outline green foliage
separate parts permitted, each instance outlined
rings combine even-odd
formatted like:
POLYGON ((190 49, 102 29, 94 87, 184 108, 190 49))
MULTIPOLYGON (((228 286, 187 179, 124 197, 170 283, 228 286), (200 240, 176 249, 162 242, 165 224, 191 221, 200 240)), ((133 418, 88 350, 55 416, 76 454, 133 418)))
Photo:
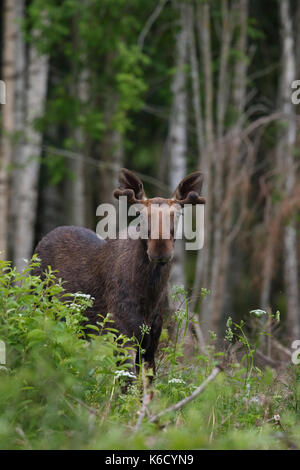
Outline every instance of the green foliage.
POLYGON ((122 336, 116 336, 115 332, 107 325, 109 318, 99 322, 98 327, 86 326, 97 330, 105 327, 107 334, 101 337, 89 334, 94 338, 91 342, 84 341, 83 313, 87 307, 91 306, 93 298, 82 294, 66 294, 63 288, 49 268, 43 281, 37 276, 28 275, 37 262, 35 258, 22 275, 10 267, 9 263, 0 262, 0 339, 5 342, 7 355, 5 367, 1 369, 0 397, 0 448, 23 448, 40 447, 45 448, 74 447, 88 443, 89 436, 88 415, 87 409, 78 406, 79 401, 96 400, 103 404, 108 398, 110 390, 114 387, 118 371, 126 369, 124 362, 128 355, 128 349, 122 336))
MULTIPOLYGON (((144 418, 138 433, 133 432, 141 404, 142 383, 133 381, 125 395, 120 387, 130 378, 135 378, 126 360, 130 353, 128 339, 118 334, 109 315, 104 319, 100 317, 97 326, 86 325, 89 329, 89 341, 86 341, 87 331, 83 325, 85 309, 92 305, 93 299, 87 295, 66 293, 50 268, 43 279, 30 274, 39 261, 35 257, 21 275, 9 263, 0 261, 0 338, 6 344, 6 363, 0 368, 0 449, 141 449, 254 448, 258 449, 289 448, 291 442, 298 443, 300 438, 299 393, 299 366, 286 371, 283 384, 275 371, 268 368, 264 371, 253 367, 250 375, 247 366, 235 362, 227 364, 225 370, 189 405, 164 417, 158 426, 144 418), (247 376, 247 387, 240 386, 247 376), (105 329, 106 334, 98 336, 105 329)), ((153 386, 154 398, 148 406, 150 414, 154 414, 188 396, 202 383, 220 358, 213 347, 217 337, 212 333, 210 344, 190 360, 184 359, 182 354, 183 342, 172 344, 164 330, 161 340, 168 346, 159 350, 157 377, 153 386)), ((183 318, 189 322, 187 306, 183 316, 176 313, 174 319, 177 328, 183 326, 183 318)), ((176 287, 174 295, 185 303, 186 295, 182 288, 176 287)), ((243 342, 244 324, 235 332, 243 342)), ((149 335, 149 327, 142 325, 142 335, 149 335)), ((246 354, 254 348, 247 339, 246 354)), ((235 325, 229 321, 227 327, 232 329, 235 325)))
MULTIPOLYGON (((39 131, 46 133, 46 142, 60 148, 79 151, 75 130, 82 130, 85 138, 97 144, 112 130, 116 130, 123 135, 130 129, 134 129, 132 114, 141 109, 147 89, 145 70, 150 66, 150 58, 137 47, 137 36, 142 27, 144 10, 150 0, 144 3, 135 0, 129 4, 123 0, 104 0, 98 1, 86 0, 83 8, 82 0, 69 0, 62 2, 55 0, 33 0, 28 7, 24 29, 27 41, 34 44, 41 54, 47 54, 50 58, 50 83, 45 115, 39 122, 39 131), (87 91, 84 99, 80 93, 80 82, 84 71, 87 91), (55 137, 53 143, 47 133, 49 129, 57 129, 62 139, 55 137)), ((56 184, 68 176, 67 164, 64 160, 62 165, 57 165, 56 160, 51 164, 46 163, 51 183, 56 184)))

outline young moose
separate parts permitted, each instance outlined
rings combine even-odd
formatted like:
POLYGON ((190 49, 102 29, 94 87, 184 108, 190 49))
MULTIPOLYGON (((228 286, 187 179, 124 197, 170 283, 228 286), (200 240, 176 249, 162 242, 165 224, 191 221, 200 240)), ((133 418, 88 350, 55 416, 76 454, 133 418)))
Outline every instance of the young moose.
POLYGON ((104 241, 90 230, 81 227, 65 226, 54 229, 40 241, 35 251, 42 260, 37 274, 42 274, 49 265, 57 272, 57 276, 63 279, 65 290, 74 293, 79 292, 91 295, 95 300, 92 308, 88 309, 86 315, 92 325, 99 321, 99 314, 103 316, 110 312, 114 321, 114 327, 131 339, 133 335, 140 343, 142 334, 140 327, 144 324, 150 327, 150 333, 143 336, 142 347, 145 351, 143 359, 155 374, 155 355, 162 327, 162 310, 166 297, 167 286, 174 249, 174 227, 178 208, 188 204, 204 204, 205 200, 200 195, 203 180, 201 172, 195 172, 182 179, 170 200, 158 197, 150 199, 146 198, 142 182, 129 170, 121 169, 119 175, 119 188, 114 191, 114 197, 127 196, 128 204, 140 203, 149 217, 149 233, 147 239, 120 239, 104 241), (168 238, 162 237, 160 217, 151 224, 151 209, 152 205, 164 207, 163 217, 169 217, 170 222, 168 238), (153 224, 158 234, 151 239, 153 224))

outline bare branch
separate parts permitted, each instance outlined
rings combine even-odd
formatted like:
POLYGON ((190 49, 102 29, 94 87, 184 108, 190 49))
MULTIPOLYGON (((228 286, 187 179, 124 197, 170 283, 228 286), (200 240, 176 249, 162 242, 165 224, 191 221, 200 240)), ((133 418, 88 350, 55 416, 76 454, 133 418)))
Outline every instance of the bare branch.
MULTIPOLYGON (((97 168, 107 168, 113 170, 111 171, 119 170, 119 165, 109 162, 105 162, 97 160, 91 157, 86 157, 79 153, 67 150, 44 145, 43 148, 47 153, 52 153, 52 154, 61 156, 66 158, 83 160, 87 163, 97 168)), ((169 190, 167 185, 155 178, 145 174, 135 171, 135 174, 144 180, 156 187, 162 190, 165 195, 169 195, 169 190)))
POLYGON ((218 364, 213 370, 207 379, 191 394, 187 397, 166 409, 155 415, 149 418, 149 422, 154 422, 158 421, 159 418, 167 413, 172 411, 176 411, 184 406, 189 403, 205 390, 205 389, 210 382, 214 380, 219 373, 223 370, 218 364))
POLYGON ((164 7, 168 0, 160 0, 158 4, 153 12, 148 19, 144 27, 139 36, 137 42, 141 50, 143 48, 145 39, 151 28, 161 13, 164 7))

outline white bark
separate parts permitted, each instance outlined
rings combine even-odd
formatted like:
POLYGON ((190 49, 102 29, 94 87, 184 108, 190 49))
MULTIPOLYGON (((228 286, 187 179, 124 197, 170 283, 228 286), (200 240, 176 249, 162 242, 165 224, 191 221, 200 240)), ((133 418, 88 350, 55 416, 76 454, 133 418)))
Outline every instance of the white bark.
MULTIPOLYGON (((296 67, 295 46, 289 0, 282 0, 280 3, 280 17, 281 21, 283 46, 282 55, 282 74, 281 79, 282 111, 290 117, 287 124, 287 129, 282 137, 279 149, 278 161, 281 171, 284 171, 285 177, 285 182, 283 190, 287 199, 291 197, 295 188, 296 182, 295 177, 296 173, 294 157, 294 149, 296 142, 296 118, 295 106, 292 104, 290 96, 291 84, 296 78, 296 67)), ((284 233, 284 270, 287 306, 288 327, 291 339, 299 339, 300 330, 299 291, 299 285, 297 259, 298 259, 297 246, 297 237, 296 226, 292 217, 286 226, 284 233)))
POLYGON ((26 96, 26 50, 24 36, 20 22, 24 20, 25 10, 25 0, 18 0, 16 3, 16 26, 15 39, 16 43, 15 52, 15 91, 14 114, 14 127, 16 135, 13 157, 12 186, 12 195, 10 207, 11 215, 11 220, 9 226, 10 234, 9 238, 10 250, 13 254, 14 248, 13 243, 14 237, 15 223, 17 215, 17 200, 16 196, 19 188, 20 177, 22 177, 23 168, 19 166, 20 160, 20 155, 22 152, 24 139, 26 96))
MULTIPOLYGON (((173 100, 169 128, 169 180, 170 190, 173 192, 181 180, 186 176, 187 170, 186 158, 187 156, 187 121, 188 117, 187 102, 187 74, 189 31, 190 21, 194 19, 189 18, 188 6, 183 1, 178 5, 180 16, 180 29, 177 35, 176 43, 175 72, 173 78, 172 88, 173 100)), ((170 278, 170 287, 177 285, 185 285, 185 253, 184 240, 180 240, 175 241, 174 258, 170 278)), ((190 326, 189 324, 185 341, 185 354, 190 354, 193 343, 190 326)), ((170 299, 171 309, 176 310, 185 306, 179 302, 175 302, 170 299)), ((181 339, 186 326, 185 320, 179 334, 181 339)))
POLYGON ((0 237, 0 257, 7 258, 9 225, 9 208, 10 182, 9 165, 12 163, 13 149, 11 140, 14 129, 14 94, 15 52, 15 36, 16 28, 15 24, 16 6, 16 0, 6 0, 4 6, 4 41, 3 64, 3 79, 6 85, 6 104, 1 105, 2 117, 2 136, 0 144, 0 237))
MULTIPOLYGON (((188 28, 187 7, 183 2, 179 4, 180 18, 180 29, 177 36, 176 45, 176 53, 175 64, 176 70, 174 74, 172 86, 173 102, 171 112, 169 135, 169 153, 170 157, 169 162, 169 184, 172 192, 174 191, 178 184, 186 174, 187 133, 187 73, 186 68, 187 64, 188 42, 188 28)), ((172 285, 176 285, 184 284, 184 246, 182 240, 178 240, 175 244, 175 252, 170 281, 172 285)))
POLYGON ((48 66, 48 57, 40 55, 35 46, 31 44, 29 53, 28 76, 28 87, 26 99, 26 110, 25 141, 20 154, 20 164, 24 166, 18 182, 17 205, 17 212, 14 236, 14 262, 20 271, 24 266, 24 258, 27 259, 31 258, 34 241, 34 232, 36 216, 39 172, 42 140, 42 135, 33 128, 34 121, 43 114, 47 90, 48 66))

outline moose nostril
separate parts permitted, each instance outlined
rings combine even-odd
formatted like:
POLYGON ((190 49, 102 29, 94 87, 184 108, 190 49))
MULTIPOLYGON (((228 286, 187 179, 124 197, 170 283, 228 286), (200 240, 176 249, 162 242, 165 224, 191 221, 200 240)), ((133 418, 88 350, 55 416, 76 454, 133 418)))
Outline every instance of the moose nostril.
POLYGON ((167 264, 167 263, 169 260, 169 258, 160 258, 162 259, 158 259, 157 263, 163 265, 167 264))
POLYGON ((169 257, 153 257, 149 256, 150 261, 154 262, 155 263, 163 265, 168 263, 169 262, 171 258, 169 257))

